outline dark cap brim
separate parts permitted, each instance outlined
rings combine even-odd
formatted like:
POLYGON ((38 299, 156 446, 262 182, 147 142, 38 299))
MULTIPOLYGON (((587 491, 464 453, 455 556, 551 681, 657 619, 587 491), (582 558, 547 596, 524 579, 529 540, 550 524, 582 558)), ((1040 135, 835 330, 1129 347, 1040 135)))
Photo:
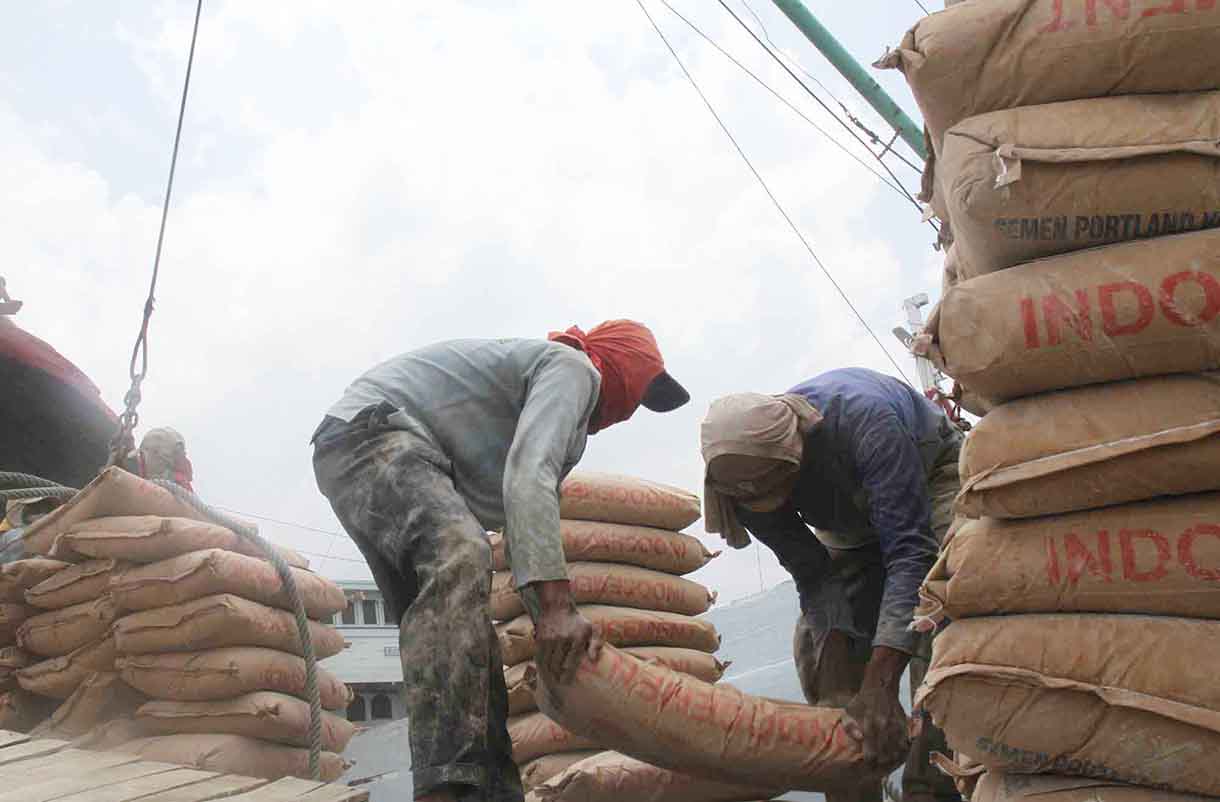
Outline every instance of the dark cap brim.
POLYGON ((669 412, 682 406, 690 400, 690 394, 675 379, 666 372, 661 372, 650 384, 641 402, 644 407, 656 412, 669 412))

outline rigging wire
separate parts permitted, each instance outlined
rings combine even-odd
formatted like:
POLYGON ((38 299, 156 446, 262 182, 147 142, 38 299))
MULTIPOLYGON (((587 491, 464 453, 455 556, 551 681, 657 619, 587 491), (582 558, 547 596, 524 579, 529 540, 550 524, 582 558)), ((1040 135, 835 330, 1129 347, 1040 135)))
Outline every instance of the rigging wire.
POLYGON ((921 9, 925 15, 929 16, 932 14, 923 3, 921 0, 913 0, 917 6, 921 9))
MULTIPOLYGON (((799 60, 790 54, 771 38, 769 31, 761 17, 754 9, 748 0, 741 0, 742 4, 757 23, 765 39, 778 54, 787 62, 820 87, 838 104, 847 118, 858 128, 867 135, 874 144, 880 144, 882 139, 853 114, 844 102, 824 83, 815 75, 801 64, 799 60)), ((923 169, 911 161, 896 150, 889 148, 885 151, 893 155, 917 173, 922 175, 923 169)))
POLYGON ((642 0, 635 0, 648 21, 676 62, 687 80, 692 86, 772 203, 817 265, 892 365, 908 384, 913 384, 906 373, 877 336, 859 310, 816 253, 807 239, 779 201, 715 109, 649 11, 642 0))
MULTIPOLYGON (((668 0, 661 0, 662 4, 673 14, 736 66, 744 72, 803 120, 829 140, 833 144, 877 178, 907 200, 912 200, 904 188, 896 184, 874 169, 863 159, 854 153, 850 149, 824 129, 755 73, 743 64, 668 2, 668 0)), ((920 208, 916 201, 916 207, 920 208)))
POLYGON ((196 45, 203 0, 197 0, 191 39, 179 109, 166 190, 164 198, 149 290, 144 306, 142 321, 132 352, 129 367, 130 388, 124 398, 124 410, 120 417, 120 426, 111 444, 111 453, 109 465, 116 465, 122 459, 127 447, 127 442, 139 421, 137 409, 141 399, 141 385, 148 372, 148 329, 155 302, 155 294, 169 209, 171 200, 196 45), (137 361, 141 365, 137 371, 137 361))
MULTIPOLYGON (((916 199, 905 187, 897 176, 879 155, 872 151, 850 124, 835 114, 828 104, 823 100, 789 67, 727 3, 726 0, 718 0, 719 4, 749 35, 761 47, 770 55, 772 59, 784 69, 805 91, 812 98, 849 132, 857 142, 876 158, 878 162, 895 183, 899 185, 917 207, 922 209, 916 199)), ((939 231, 934 222, 928 220, 933 229, 939 231)))

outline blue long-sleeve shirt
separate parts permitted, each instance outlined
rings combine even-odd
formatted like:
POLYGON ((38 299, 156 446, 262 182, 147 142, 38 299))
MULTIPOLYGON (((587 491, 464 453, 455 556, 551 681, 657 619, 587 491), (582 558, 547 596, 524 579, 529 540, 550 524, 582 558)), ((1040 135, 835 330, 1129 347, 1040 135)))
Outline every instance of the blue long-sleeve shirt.
POLYGON ((826 372, 789 390, 808 399, 824 416, 806 438, 800 476, 789 503, 773 513, 753 513, 740 508, 741 521, 752 533, 775 551, 781 563, 793 576, 805 608, 829 572, 830 556, 822 542, 808 530, 811 525, 833 548, 879 547, 886 574, 874 644, 914 653, 918 636, 908 631, 919 587, 937 557, 938 545, 933 532, 927 474, 949 439, 958 436, 941 409, 903 382, 870 370, 851 368, 826 372))

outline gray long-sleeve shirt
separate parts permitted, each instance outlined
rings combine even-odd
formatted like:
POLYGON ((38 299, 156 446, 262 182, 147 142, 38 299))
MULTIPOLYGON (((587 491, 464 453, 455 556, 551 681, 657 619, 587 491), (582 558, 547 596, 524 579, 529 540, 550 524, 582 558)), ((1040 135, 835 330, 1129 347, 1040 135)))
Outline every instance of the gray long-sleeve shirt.
POLYGON ((398 410, 389 420, 435 447, 434 457, 453 478, 454 484, 481 525, 489 529, 504 527, 516 585, 567 578, 559 526, 559 484, 581 458, 586 444, 588 422, 598 399, 601 376, 584 354, 568 346, 544 340, 451 340, 408 352, 376 366, 352 383, 327 414, 349 422, 362 410, 386 401, 398 410))

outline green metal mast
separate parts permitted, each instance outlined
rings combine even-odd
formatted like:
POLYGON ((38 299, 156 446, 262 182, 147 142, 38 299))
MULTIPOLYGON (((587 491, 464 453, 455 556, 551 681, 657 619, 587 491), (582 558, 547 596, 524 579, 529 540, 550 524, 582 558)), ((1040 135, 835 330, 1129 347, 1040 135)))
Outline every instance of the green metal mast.
POLYGON ((852 85, 902 138, 912 150, 926 161, 927 155, 922 129, 914 123, 902 109, 859 63, 817 19, 800 0, 771 0, 852 85))

